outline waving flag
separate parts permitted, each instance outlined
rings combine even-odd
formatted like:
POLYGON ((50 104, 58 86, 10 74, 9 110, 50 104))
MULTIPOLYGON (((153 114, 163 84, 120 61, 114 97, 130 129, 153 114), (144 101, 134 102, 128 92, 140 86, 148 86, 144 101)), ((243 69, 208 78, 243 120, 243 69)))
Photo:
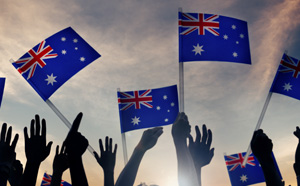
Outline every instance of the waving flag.
POLYGON ((0 78, 0 108, 1 106, 2 100, 4 91, 5 83, 5 78, 0 78))
POLYGON ((86 66, 101 56, 101 55, 97 52, 84 40, 70 27, 69 27, 44 40, 26 53, 18 60, 12 63, 13 65, 18 71, 45 101, 61 86, 74 75, 86 66))
POLYGON ((272 85, 270 92, 273 92, 281 94, 300 100, 300 81, 299 77, 300 69, 300 64, 298 59, 289 56, 285 54, 284 54, 282 58, 272 85))
POLYGON ((180 62, 195 61, 223 61, 241 63, 251 64, 251 60, 247 26, 247 22, 233 18, 213 14, 195 13, 185 13, 179 12, 179 58, 180 62))
POLYGON ((175 120, 179 111, 178 106, 178 102, 177 85, 155 89, 141 90, 125 92, 118 92, 118 97, 121 131, 122 133, 133 130, 152 127, 161 126, 165 125, 172 124, 175 120))
MULTIPOLYGON (((239 153, 231 155, 225 155, 224 157, 231 183, 232 186, 246 186, 258 183, 265 182, 264 175, 261 167, 258 161, 253 154, 250 154, 250 155, 245 166, 242 166, 246 152, 242 152, 244 153, 239 153)), ((281 177, 281 175, 276 162, 273 153, 273 159, 276 165, 278 171, 280 175, 281 177)))
MULTIPOLYGON (((50 186, 51 184, 52 176, 46 173, 45 172, 42 180, 41 186, 50 186)), ((62 180, 61 183, 61 185, 59 186, 70 186, 72 185, 67 182, 62 180)))

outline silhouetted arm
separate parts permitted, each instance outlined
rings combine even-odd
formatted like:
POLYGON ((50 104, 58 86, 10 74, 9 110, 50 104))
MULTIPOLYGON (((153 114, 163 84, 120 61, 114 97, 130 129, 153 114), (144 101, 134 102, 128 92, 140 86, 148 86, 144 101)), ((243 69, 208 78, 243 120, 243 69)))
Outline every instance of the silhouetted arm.
POLYGON ((2 126, 1 130, 0 145, 0 186, 5 186, 7 185, 7 181, 9 177, 12 166, 16 156, 15 149, 18 139, 18 134, 16 134, 13 140, 11 145, 10 146, 11 139, 12 127, 9 127, 8 132, 7 129, 7 125, 5 122, 2 126))
POLYGON ((78 132, 78 130, 82 117, 82 113, 79 113, 75 119, 73 123, 72 127, 69 132, 68 135, 65 140, 64 145, 66 146, 66 150, 69 166, 71 177, 72 182, 72 186, 88 186, 88 184, 82 160, 82 156, 83 154, 86 150, 88 146, 88 140, 82 135, 78 132))
POLYGON ((68 169, 68 161, 67 156, 65 151, 65 147, 63 144, 60 153, 59 152, 59 146, 56 147, 56 154, 54 158, 53 165, 53 172, 51 181, 51 185, 49 186, 60 186, 61 184, 62 176, 64 171, 68 169))
POLYGON ((138 144, 135 148, 133 153, 128 162, 122 171, 115 185, 116 186, 133 186, 137 173, 140 164, 143 157, 147 150, 148 150, 155 146, 159 137, 160 137, 163 132, 163 128, 161 127, 154 127, 156 128, 149 129, 145 131, 144 132, 139 143, 138 144))
POLYGON ((20 184, 23 173, 23 166, 19 160, 15 160, 13 163, 12 169, 11 169, 9 178, 9 182, 11 186, 19 186, 19 184, 20 184))
POLYGON ((96 153, 98 152, 94 152, 95 157, 97 161, 102 168, 104 173, 104 186, 114 186, 114 174, 115 162, 116 158, 117 144, 115 144, 115 147, 113 151, 112 146, 112 138, 108 138, 108 136, 106 136, 105 141, 105 150, 104 150, 102 141, 100 138, 99 141, 100 153, 101 157, 96 153))
POLYGON ((25 146, 25 152, 27 160, 25 168, 21 182, 20 186, 35 186, 38 173, 39 167, 42 161, 43 161, 47 158, 49 154, 51 149, 52 141, 47 144, 46 143, 46 123, 45 119, 42 119, 42 128, 40 132, 40 119, 38 115, 34 117, 36 118, 31 121, 30 133, 30 137, 28 136, 27 127, 24 128, 25 146))
POLYGON ((298 126, 296 128, 296 132, 295 130, 294 134, 298 139, 298 143, 295 154, 295 162, 293 166, 294 168, 295 173, 297 177, 297 180, 298 186, 300 186, 300 130, 298 126))
POLYGON ((191 129, 187 116, 182 112, 183 113, 179 113, 172 127, 172 133, 173 139, 175 146, 177 158, 178 170, 178 182, 179 186, 195 186, 199 185, 197 176, 195 166, 187 145, 187 139, 190 135, 191 129))
POLYGON ((253 153, 260 163, 261 166, 263 171, 267 186, 283 186, 284 184, 281 180, 280 176, 277 170, 274 162, 272 156, 272 150, 273 146, 272 142, 264 132, 263 134, 263 130, 259 129, 259 130, 255 131, 252 138, 251 143, 251 148, 253 153))
POLYGON ((214 148, 210 149, 211 148, 212 138, 212 134, 211 129, 207 130, 206 125, 202 125, 202 137, 201 139, 201 134, 198 126, 195 126, 196 136, 196 138, 194 142, 192 136, 189 137, 189 149, 194 162, 195 168, 197 173, 199 185, 201 185, 201 168, 209 164, 211 161, 214 155, 214 148))

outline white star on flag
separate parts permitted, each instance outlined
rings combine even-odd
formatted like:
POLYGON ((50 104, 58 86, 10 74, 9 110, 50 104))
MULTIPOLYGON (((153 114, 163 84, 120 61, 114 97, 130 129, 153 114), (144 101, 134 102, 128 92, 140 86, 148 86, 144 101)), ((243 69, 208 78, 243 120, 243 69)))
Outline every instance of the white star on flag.
POLYGON ((63 37, 62 36, 61 41, 65 42, 63 41, 66 41, 66 39, 67 38, 63 37))
POLYGON ((291 90, 293 89, 290 87, 294 86, 289 84, 291 83, 285 83, 284 87, 283 85, 284 90, 288 91, 291 90))
POLYGON ((138 122, 142 122, 138 119, 140 119, 140 117, 136 117, 135 115, 134 119, 133 117, 131 123, 133 123, 133 125, 138 125, 140 123, 138 122))
POLYGON ((63 50, 60 52, 64 55, 68 52, 65 50, 63 50))
POLYGON ((85 60, 84 56, 83 58, 82 56, 80 59, 81 62, 84 62, 85 60))
POLYGON ((242 38, 244 38, 244 34, 240 34, 240 38, 244 39, 242 38))
POLYGON ((245 182, 247 182, 247 178, 248 180, 247 175, 243 175, 240 177, 240 181, 245 182))
POLYGON ((233 57, 237 58, 236 57, 238 56, 237 52, 233 52, 233 57))
POLYGON ((51 84, 53 87, 53 83, 56 82, 58 82, 54 79, 58 76, 53 76, 53 72, 50 76, 48 75, 47 74, 47 79, 44 80, 48 82, 47 85, 51 84))
POLYGON ((223 37, 226 41, 229 37, 228 36, 228 35, 225 34, 223 37))
POLYGON ((164 95, 163 98, 165 100, 168 98, 167 95, 164 95))
POLYGON ((232 25, 231 27, 234 31, 236 29, 236 25, 232 25))
POLYGON ((77 39, 73 39, 73 42, 76 43, 79 41, 77 39))
POLYGON ((160 110, 161 109, 160 106, 156 106, 158 107, 155 109, 160 110))
POLYGON ((201 48, 203 48, 203 45, 201 46, 200 47, 198 42, 197 46, 193 46, 194 48, 195 49, 191 51, 195 52, 195 56, 196 55, 198 54, 201 55, 201 52, 205 51, 201 48))

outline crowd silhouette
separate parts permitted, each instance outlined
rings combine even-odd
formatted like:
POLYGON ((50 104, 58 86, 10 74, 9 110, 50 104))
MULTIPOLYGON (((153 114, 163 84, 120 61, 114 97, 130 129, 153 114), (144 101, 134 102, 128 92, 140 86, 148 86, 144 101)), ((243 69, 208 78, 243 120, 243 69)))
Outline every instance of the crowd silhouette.
MULTIPOLYGON (((20 161, 16 159, 15 149, 19 138, 19 133, 12 137, 12 127, 8 127, 6 123, 2 124, 0 140, 0 186, 6 186, 8 182, 12 186, 35 186, 40 165, 49 156, 53 141, 47 142, 46 137, 46 119, 40 120, 39 114, 31 121, 29 135, 27 127, 24 128, 25 149, 26 161, 24 170, 20 161)), ((212 131, 204 125, 202 127, 202 133, 197 125, 195 127, 196 137, 191 136, 191 127, 186 114, 182 112, 178 114, 171 131, 176 152, 178 172, 178 182, 179 186, 201 186, 201 169, 210 163, 214 155, 214 148, 211 147, 212 141, 212 131)), ((155 146, 159 138, 163 133, 163 127, 157 127, 145 130, 139 142, 136 146, 128 162, 123 169, 115 182, 114 175, 114 170, 116 162, 117 144, 113 144, 113 139, 106 136, 104 145, 102 139, 99 139, 99 145, 100 153, 94 152, 95 159, 102 168, 104 175, 104 186, 133 186, 138 172, 139 166, 146 152, 155 146)), ((87 139, 78 131, 83 114, 79 113, 75 119, 72 126, 61 147, 56 146, 56 151, 52 166, 53 170, 52 175, 51 186, 60 186, 63 174, 69 168, 72 186, 88 186, 88 181, 85 172, 82 156, 85 152, 89 144, 87 139)), ((284 184, 276 168, 272 155, 273 145, 271 139, 260 129, 254 132, 251 142, 251 148, 253 153, 258 160, 262 168, 267 186, 283 186, 284 184)), ((300 128, 296 127, 294 134, 299 140, 295 155, 295 162, 293 166, 297 177, 297 181, 299 186, 300 164, 300 128)))

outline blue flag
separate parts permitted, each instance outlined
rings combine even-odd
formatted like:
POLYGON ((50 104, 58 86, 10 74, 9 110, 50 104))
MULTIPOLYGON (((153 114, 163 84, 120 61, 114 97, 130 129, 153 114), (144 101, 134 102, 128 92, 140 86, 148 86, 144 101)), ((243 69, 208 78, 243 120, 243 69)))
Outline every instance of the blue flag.
POLYGON ((300 79, 298 79, 298 76, 300 72, 300 65, 299 60, 284 54, 282 58, 272 85, 270 92, 273 92, 281 94, 300 100, 300 79))
POLYGON ((18 71, 36 91, 42 98, 45 101, 61 86, 74 75, 86 66, 101 56, 98 52, 97 52, 84 40, 70 27, 69 27, 44 40, 26 53, 18 60, 13 63, 13 65, 18 71))
POLYGON ((251 60, 247 26, 247 22, 233 18, 213 14, 193 13, 185 13, 179 12, 179 62, 196 61, 221 61, 241 63, 251 64, 251 60))
MULTIPOLYGON (((44 175, 42 181, 41 186, 50 186, 51 184, 52 176, 50 174, 44 173, 44 175)), ((63 180, 61 182, 61 186, 71 186, 71 184, 63 180)))
POLYGON ((147 128, 172 124, 175 120, 179 111, 178 102, 177 85, 172 86, 154 89, 142 90, 126 92, 118 92, 118 97, 121 131, 123 133, 129 131, 143 128, 147 128))
POLYGON ((0 78, 0 108, 1 106, 2 100, 4 91, 5 83, 5 78, 0 78))
MULTIPOLYGON (((265 180, 263 172, 258 161, 254 155, 252 154, 249 156, 246 164, 244 168, 242 165, 246 152, 242 152, 244 153, 240 153, 231 155, 225 155, 224 157, 231 183, 232 186, 246 186, 263 182, 265 182, 265 180)), ((273 159, 274 161, 280 176, 281 178, 281 175, 274 156, 272 153, 273 159)))

